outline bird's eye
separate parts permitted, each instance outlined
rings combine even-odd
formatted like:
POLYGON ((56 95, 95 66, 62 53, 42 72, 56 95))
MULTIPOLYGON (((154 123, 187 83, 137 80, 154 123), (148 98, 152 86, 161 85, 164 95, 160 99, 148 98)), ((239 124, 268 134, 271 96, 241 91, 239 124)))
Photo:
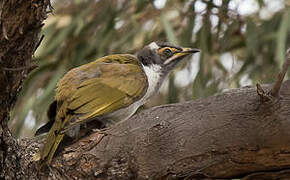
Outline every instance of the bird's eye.
POLYGON ((169 49, 165 49, 163 52, 165 56, 169 57, 173 55, 173 52, 169 49))

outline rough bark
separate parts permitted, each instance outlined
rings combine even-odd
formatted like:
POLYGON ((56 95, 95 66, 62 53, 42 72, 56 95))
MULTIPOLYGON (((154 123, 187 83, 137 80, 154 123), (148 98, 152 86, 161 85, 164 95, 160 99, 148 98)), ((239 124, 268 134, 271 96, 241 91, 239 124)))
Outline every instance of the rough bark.
MULTIPOLYGON (((106 179, 227 179, 231 178, 254 179, 290 179, 290 81, 286 81, 280 90, 281 77, 274 86, 257 86, 258 91, 254 88, 244 88, 232 90, 209 98, 183 103, 166 105, 149 109, 138 114, 126 121, 111 128, 103 134, 96 132, 89 135, 72 144, 64 146, 54 159, 50 166, 39 168, 37 163, 32 160, 33 155, 44 140, 40 138, 16 140, 10 133, 7 126, 9 112, 21 87, 21 83, 31 68, 31 57, 34 52, 39 40, 39 33, 49 2, 45 0, 32 1, 9 0, 2 2, 0 37, 0 107, 0 179, 106 179)), ((285 67, 279 77, 283 75, 289 66, 285 67)))
POLYGON ((18 92, 20 91, 22 82, 27 75, 34 67, 31 62, 31 58, 39 42, 39 33, 42 25, 42 21, 46 18, 46 8, 49 4, 49 0, 29 0, 25 1, 17 0, 5 0, 0 2, 0 67, 0 145, 0 179, 4 177, 7 179, 20 179, 23 175, 23 168, 20 164, 21 157, 20 156, 19 146, 15 138, 14 139, 8 129, 7 125, 9 118, 9 112, 16 100, 18 92))
MULTIPOLYGON (((280 94, 279 100, 267 103, 262 102, 255 88, 245 88, 237 89, 218 95, 204 99, 178 104, 171 104, 153 108, 137 114, 129 120, 114 127, 103 134, 94 133, 63 149, 54 160, 49 169, 43 168, 37 176, 54 178, 99 179, 172 179, 186 178, 191 179, 206 178, 213 179, 222 178, 226 179, 231 178, 255 179, 265 177, 272 179, 280 177, 290 177, 290 81, 286 81, 283 85, 280 94)), ((39 140, 22 140, 23 146, 27 149, 24 154, 33 153, 39 145, 39 140)), ((30 156, 26 156, 26 163, 29 171, 34 171, 35 164, 30 162, 30 156)), ((269 85, 263 88, 269 91, 269 85)))

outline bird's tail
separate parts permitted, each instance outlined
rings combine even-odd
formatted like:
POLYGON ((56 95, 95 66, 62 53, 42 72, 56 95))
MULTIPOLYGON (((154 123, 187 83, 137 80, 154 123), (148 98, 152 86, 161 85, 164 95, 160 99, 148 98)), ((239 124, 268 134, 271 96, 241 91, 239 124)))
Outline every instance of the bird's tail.
POLYGON ((51 163, 52 159, 53 158, 56 151, 61 141, 63 140, 64 134, 60 134, 56 136, 55 141, 51 147, 51 148, 47 155, 45 156, 47 157, 42 157, 43 160, 45 158, 46 163, 49 164, 51 163))
MULTIPOLYGON (((46 141, 43 147, 40 151, 40 160, 42 160, 46 162, 49 165, 59 145, 62 141, 64 136, 64 133, 61 133, 61 129, 63 125, 63 122, 60 120, 56 120, 54 123, 47 136, 46 141)), ((69 118, 68 116, 67 118, 69 118)))

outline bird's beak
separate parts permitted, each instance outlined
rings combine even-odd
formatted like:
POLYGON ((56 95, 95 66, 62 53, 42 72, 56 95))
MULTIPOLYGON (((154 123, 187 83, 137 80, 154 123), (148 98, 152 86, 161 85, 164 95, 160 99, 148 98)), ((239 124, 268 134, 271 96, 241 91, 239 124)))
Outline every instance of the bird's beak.
POLYGON ((170 58, 165 61, 164 64, 169 64, 169 63, 178 59, 180 59, 188 55, 195 53, 200 52, 200 50, 196 48, 182 48, 182 50, 178 52, 177 52, 170 58))
POLYGON ((179 52, 174 55, 174 56, 178 56, 177 57, 189 55, 197 52, 200 52, 200 50, 195 48, 182 48, 182 51, 179 52))

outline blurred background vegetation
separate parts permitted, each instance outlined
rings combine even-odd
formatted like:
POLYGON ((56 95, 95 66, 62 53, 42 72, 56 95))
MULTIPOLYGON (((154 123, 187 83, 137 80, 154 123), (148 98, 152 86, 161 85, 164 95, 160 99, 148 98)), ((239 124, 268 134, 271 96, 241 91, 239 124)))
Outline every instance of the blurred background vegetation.
POLYGON ((37 128, 47 121, 46 112, 54 97, 54 90, 57 82, 66 72, 74 67, 87 63, 105 55, 117 53, 134 53, 145 45, 156 40, 168 41, 177 45, 201 48, 202 52, 185 61, 166 81, 162 87, 161 92, 149 103, 144 108, 160 104, 180 102, 209 96, 227 89, 256 84, 256 82, 267 83, 273 83, 283 61, 286 48, 290 46, 290 0, 131 0, 54 0, 53 5, 55 10, 49 14, 42 33, 45 37, 34 57, 34 61, 39 67, 32 71, 26 80, 18 101, 12 113, 10 128, 16 136, 23 137, 32 136, 37 128))

